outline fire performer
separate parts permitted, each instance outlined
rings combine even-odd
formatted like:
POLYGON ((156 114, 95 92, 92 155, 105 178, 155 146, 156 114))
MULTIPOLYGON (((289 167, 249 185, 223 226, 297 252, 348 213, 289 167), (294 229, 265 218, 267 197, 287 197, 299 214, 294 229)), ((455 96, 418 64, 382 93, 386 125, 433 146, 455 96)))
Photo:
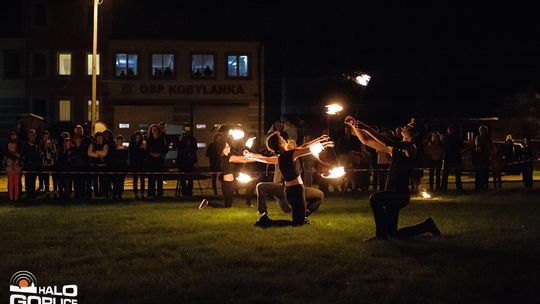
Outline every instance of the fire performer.
POLYGON ((276 156, 264 156, 256 154, 247 154, 247 158, 251 158, 263 163, 278 164, 285 182, 285 196, 292 209, 292 221, 284 220, 271 220, 265 212, 257 222, 256 226, 264 227, 277 226, 300 226, 305 223, 306 209, 306 202, 305 191, 301 175, 301 167, 299 158, 308 155, 312 153, 311 147, 315 145, 322 145, 323 148, 333 146, 333 142, 329 141, 328 135, 323 135, 297 148, 291 149, 287 142, 278 131, 269 135, 266 141, 266 145, 268 150, 278 155, 276 156))
POLYGON ((404 227, 397 229, 398 223, 399 211, 409 203, 410 199, 409 181, 414 166, 417 150, 412 141, 417 134, 417 130, 414 123, 410 123, 402 128, 401 134, 404 140, 398 142, 390 139, 377 132, 370 126, 360 121, 355 119, 351 116, 345 117, 345 123, 351 126, 355 134, 363 144, 368 146, 378 151, 388 153, 392 158, 389 173, 384 191, 373 193, 370 197, 370 203, 374 216, 376 231, 376 237, 368 240, 386 240, 390 237, 403 238, 417 235, 425 233, 430 233, 434 235, 440 235, 440 231, 435 224, 432 218, 428 218, 423 222, 414 226, 404 227))
POLYGON ((255 162, 255 160, 247 158, 246 156, 240 155, 234 155, 231 152, 231 148, 232 142, 230 138, 217 149, 220 151, 220 158, 222 174, 221 188, 223 195, 223 201, 209 201, 207 198, 203 199, 199 205, 199 209, 203 209, 209 206, 216 208, 228 208, 232 207, 234 195, 234 163, 242 163, 255 162))

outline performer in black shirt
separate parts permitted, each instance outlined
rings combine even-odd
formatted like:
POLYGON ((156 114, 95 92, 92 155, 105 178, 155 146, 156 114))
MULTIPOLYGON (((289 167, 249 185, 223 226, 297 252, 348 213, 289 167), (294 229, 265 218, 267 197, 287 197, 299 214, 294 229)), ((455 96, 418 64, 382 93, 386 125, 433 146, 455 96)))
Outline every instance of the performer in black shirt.
POLYGON ((404 126, 402 131, 403 141, 396 142, 376 132, 373 128, 362 122, 357 120, 350 116, 347 116, 344 122, 352 127, 354 132, 362 143, 378 151, 388 153, 392 158, 390 169, 385 189, 384 191, 373 193, 370 197, 370 203, 374 216, 376 228, 376 235, 375 239, 386 240, 389 236, 400 238, 408 237, 428 232, 434 235, 440 235, 440 231, 430 217, 423 222, 413 226, 397 229, 398 223, 399 211, 408 204, 410 199, 409 182, 414 166, 416 154, 416 147, 412 142, 416 133, 416 126, 412 123, 404 126))
POLYGON ((291 150, 286 140, 276 131, 268 136, 266 143, 268 150, 278 155, 269 157, 256 154, 248 154, 247 157, 266 163, 278 164, 285 183, 285 196, 292 209, 292 221, 280 220, 278 221, 269 219, 265 212, 256 223, 256 226, 264 227, 275 226, 300 226, 305 223, 306 215, 306 204, 305 191, 301 175, 301 166, 299 158, 311 154, 310 147, 318 143, 322 144, 324 147, 333 146, 333 142, 330 142, 328 136, 324 135, 314 140, 304 144, 291 150))

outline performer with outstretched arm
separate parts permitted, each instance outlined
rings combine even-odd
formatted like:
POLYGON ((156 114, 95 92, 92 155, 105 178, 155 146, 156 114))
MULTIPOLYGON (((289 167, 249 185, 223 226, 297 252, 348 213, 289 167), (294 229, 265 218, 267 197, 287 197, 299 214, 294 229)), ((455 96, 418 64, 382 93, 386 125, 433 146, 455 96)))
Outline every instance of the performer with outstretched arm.
POLYGON ((390 170, 384 191, 373 193, 370 197, 370 204, 374 215, 376 230, 376 237, 371 239, 382 240, 386 240, 390 237, 403 238, 417 235, 425 233, 430 233, 434 235, 440 235, 440 231, 435 224, 432 218, 428 218, 422 223, 412 226, 397 229, 400 210, 408 204, 410 200, 409 180, 414 166, 416 154, 416 147, 412 142, 417 133, 416 127, 412 122, 405 126, 401 132, 403 140, 398 142, 390 139, 375 131, 375 129, 351 116, 346 116, 345 123, 351 126, 355 134, 362 143, 378 151, 388 153, 392 158, 390 170))
POLYGON ((246 157, 265 163, 278 164, 285 182, 285 196, 292 209, 292 221, 282 220, 270 220, 265 212, 257 222, 256 226, 266 227, 275 226, 300 226, 304 224, 306 213, 306 206, 305 191, 301 175, 301 167, 299 158, 311 154, 310 147, 318 143, 322 144, 324 147, 333 146, 333 142, 329 141, 329 138, 326 134, 316 139, 304 144, 297 148, 291 149, 286 141, 279 132, 274 132, 268 136, 266 143, 267 149, 278 155, 269 157, 258 154, 247 153, 246 157))

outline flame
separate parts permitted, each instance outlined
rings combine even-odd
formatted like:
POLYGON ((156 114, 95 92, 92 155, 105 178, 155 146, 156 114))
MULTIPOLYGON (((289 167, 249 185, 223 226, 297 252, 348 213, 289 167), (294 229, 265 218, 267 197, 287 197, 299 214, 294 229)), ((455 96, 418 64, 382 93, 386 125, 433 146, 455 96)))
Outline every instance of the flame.
POLYGON ((238 181, 242 183, 247 183, 251 181, 253 179, 247 174, 243 173, 239 173, 238 177, 237 178, 238 181))
POLYGON ((244 135, 244 131, 237 129, 230 129, 228 132, 229 135, 232 136, 234 140, 237 140, 243 138, 245 134, 244 135))
POLYGON ((345 170, 343 166, 339 166, 331 169, 329 174, 327 175, 320 174, 324 178, 339 178, 345 175, 345 170))
POLYGON ((245 146, 249 148, 252 148, 254 141, 256 137, 252 137, 250 138, 246 141, 245 146))
POLYGON ((310 147, 310 151, 314 157, 319 158, 319 155, 324 148, 324 146, 319 142, 316 143, 311 145, 310 147))
POLYGON ((371 78, 372 77, 366 74, 362 74, 355 77, 355 82, 360 85, 365 86, 367 86, 371 78))
POLYGON ((419 194, 421 194, 422 198, 427 199, 433 198, 432 197, 427 191, 423 191, 419 194))
POLYGON ((326 113, 332 115, 339 114, 337 113, 344 109, 343 108, 341 105, 337 104, 329 104, 331 105, 326 105, 327 111, 326 113))

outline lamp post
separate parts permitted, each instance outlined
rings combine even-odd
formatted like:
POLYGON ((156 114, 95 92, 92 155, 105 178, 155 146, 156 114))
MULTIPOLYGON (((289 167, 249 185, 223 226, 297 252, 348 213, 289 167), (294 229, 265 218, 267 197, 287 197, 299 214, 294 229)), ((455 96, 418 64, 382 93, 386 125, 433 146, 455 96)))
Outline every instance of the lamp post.
POLYGON ((91 135, 94 135, 95 131, 96 118, 97 114, 97 95, 96 91, 97 83, 97 39, 98 30, 98 7, 104 0, 94 0, 93 9, 93 34, 92 57, 92 79, 91 102, 91 109, 90 113, 91 127, 91 135))

